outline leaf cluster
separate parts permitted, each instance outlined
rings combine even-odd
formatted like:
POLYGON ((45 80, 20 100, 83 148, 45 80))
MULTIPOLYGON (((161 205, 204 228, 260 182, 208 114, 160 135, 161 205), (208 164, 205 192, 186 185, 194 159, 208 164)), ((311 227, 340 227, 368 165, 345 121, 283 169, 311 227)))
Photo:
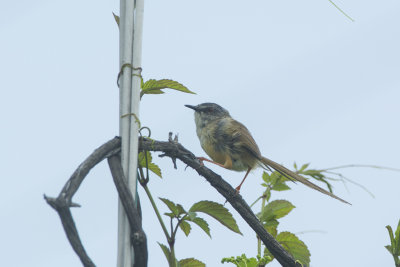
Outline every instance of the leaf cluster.
MULTIPOLYGON (((306 245, 294 234, 286 231, 282 232, 278 232, 279 220, 289 214, 295 207, 292 203, 286 200, 276 200, 270 201, 272 191, 284 191, 292 189, 287 184, 289 179, 280 173, 275 171, 270 174, 264 171, 262 175, 263 182, 261 185, 266 188, 263 193, 252 205, 262 199, 261 211, 257 215, 257 216, 264 227, 293 257, 302 264, 309 265, 310 261, 310 253, 306 245)), ((239 267, 244 266, 264 266, 273 261, 274 257, 265 247, 263 257, 259 256, 256 258, 249 258, 244 254, 237 257, 224 258, 222 262, 232 263, 239 267)), ((308 165, 303 165, 300 171, 305 171, 308 165)), ((261 244, 259 240, 259 252, 260 254, 261 244)))
MULTIPOLYGON (((189 210, 185 210, 182 205, 173 202, 165 198, 159 198, 168 208, 169 212, 163 213, 171 219, 171 240, 168 240, 169 243, 174 242, 177 231, 179 228, 188 237, 194 224, 201 228, 209 237, 211 237, 209 225, 207 221, 201 217, 198 216, 198 213, 203 213, 210 216, 235 233, 241 234, 237 224, 231 213, 222 205, 218 203, 210 201, 201 201, 192 205, 189 210), (177 222, 174 227, 173 221, 176 220, 177 222)), ((185 267, 190 267, 205 266, 205 264, 193 258, 177 261, 173 259, 174 255, 171 249, 164 245, 159 243, 160 246, 169 262, 176 261, 176 266, 185 267)))
POLYGON ((394 234, 393 231, 390 225, 387 225, 386 227, 388 231, 390 239, 390 245, 385 246, 385 247, 392 255, 394 259, 396 267, 400 267, 400 220, 399 220, 397 228, 394 234))
POLYGON ((223 263, 232 263, 239 267, 255 267, 264 266, 269 262, 273 260, 268 255, 264 255, 262 258, 260 255, 257 255, 257 258, 251 257, 252 258, 247 258, 247 257, 244 253, 240 256, 234 257, 224 258, 220 261, 223 263))
POLYGON ((162 178, 162 175, 161 170, 159 167, 159 166, 152 162, 152 157, 150 152, 148 151, 144 152, 139 152, 138 157, 138 163, 139 167, 145 168, 151 171, 155 174, 161 178, 162 178))

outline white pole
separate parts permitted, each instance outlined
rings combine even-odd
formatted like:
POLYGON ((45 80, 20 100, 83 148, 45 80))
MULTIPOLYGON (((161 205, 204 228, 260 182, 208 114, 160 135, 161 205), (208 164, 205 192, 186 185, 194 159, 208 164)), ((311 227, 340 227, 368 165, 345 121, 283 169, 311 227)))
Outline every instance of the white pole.
MULTIPOLYGON (((131 125, 130 138, 130 156, 129 177, 136 177, 137 173, 138 151, 138 132, 140 124, 136 119, 140 118, 139 117, 139 105, 140 101, 141 79, 142 46, 143 21, 144 5, 144 0, 135 0, 135 20, 134 27, 133 50, 133 55, 132 60, 134 69, 133 70, 132 83, 131 106, 130 114, 135 114, 137 118, 133 116, 130 121, 131 125)), ((132 190, 132 192, 137 192, 137 179, 130 179, 129 182, 129 186, 132 190)))
MULTIPOLYGON (((121 73, 119 82, 120 86, 120 125, 121 147, 121 160, 124 173, 128 180, 128 184, 130 183, 129 170, 130 157, 129 153, 130 141, 130 126, 131 116, 126 115, 130 113, 131 107, 132 66, 133 42, 134 8, 134 0, 120 0, 120 39, 119 37, 120 45, 120 67, 121 73)), ((130 242, 130 233, 129 224, 121 202, 119 200, 118 209, 118 232, 117 263, 117 267, 125 267, 132 266, 133 260, 133 254, 130 242)), ((136 197, 136 191, 131 191, 134 198, 136 197)))

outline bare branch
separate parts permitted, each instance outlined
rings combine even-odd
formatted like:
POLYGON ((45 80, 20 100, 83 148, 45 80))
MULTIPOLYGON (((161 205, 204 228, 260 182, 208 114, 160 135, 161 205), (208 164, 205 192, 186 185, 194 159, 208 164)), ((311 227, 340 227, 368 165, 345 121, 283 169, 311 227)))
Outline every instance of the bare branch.
POLYGON ((84 267, 95 267, 95 265, 92 261, 87 254, 79 237, 79 235, 70 211, 70 206, 63 205, 64 201, 60 201, 57 199, 44 196, 45 199, 49 205, 53 207, 57 211, 59 215, 64 229, 66 233, 68 239, 73 249, 80 259, 84 267))
POLYGON ((131 231, 132 244, 134 249, 134 256, 135 258, 134 267, 143 267, 147 266, 148 255, 147 246, 147 241, 146 236, 142 228, 142 223, 141 212, 139 198, 137 195, 138 207, 136 207, 134 200, 130 191, 126 183, 126 179, 124 176, 120 158, 118 155, 114 155, 108 158, 108 162, 120 199, 122 203, 130 225, 131 231))
POLYGON ((57 198, 53 198, 45 196, 44 197, 47 203, 56 210, 60 217, 64 230, 71 245, 85 267, 94 267, 95 265, 87 254, 81 241, 70 210, 71 207, 79 207, 80 204, 72 203, 72 198, 78 189, 83 180, 93 167, 104 159, 120 152, 120 138, 116 137, 98 148, 86 159, 81 163, 66 183, 57 198))

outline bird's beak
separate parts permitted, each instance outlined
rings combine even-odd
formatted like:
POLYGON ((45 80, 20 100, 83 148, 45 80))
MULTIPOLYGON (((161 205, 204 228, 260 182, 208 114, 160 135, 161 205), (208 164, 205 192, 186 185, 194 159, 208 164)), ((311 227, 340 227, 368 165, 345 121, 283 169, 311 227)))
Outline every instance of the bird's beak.
POLYGON ((195 106, 189 105, 184 105, 187 107, 196 111, 199 109, 195 106))

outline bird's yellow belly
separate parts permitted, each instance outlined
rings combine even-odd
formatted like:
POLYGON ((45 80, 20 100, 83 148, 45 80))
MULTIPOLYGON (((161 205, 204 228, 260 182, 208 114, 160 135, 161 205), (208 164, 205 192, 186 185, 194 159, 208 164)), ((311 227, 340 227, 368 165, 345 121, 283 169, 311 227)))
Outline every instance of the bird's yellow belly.
POLYGON ((203 141, 202 146, 203 149, 212 160, 223 165, 225 164, 227 155, 225 152, 217 151, 214 149, 215 147, 214 145, 208 142, 204 142, 203 141))

